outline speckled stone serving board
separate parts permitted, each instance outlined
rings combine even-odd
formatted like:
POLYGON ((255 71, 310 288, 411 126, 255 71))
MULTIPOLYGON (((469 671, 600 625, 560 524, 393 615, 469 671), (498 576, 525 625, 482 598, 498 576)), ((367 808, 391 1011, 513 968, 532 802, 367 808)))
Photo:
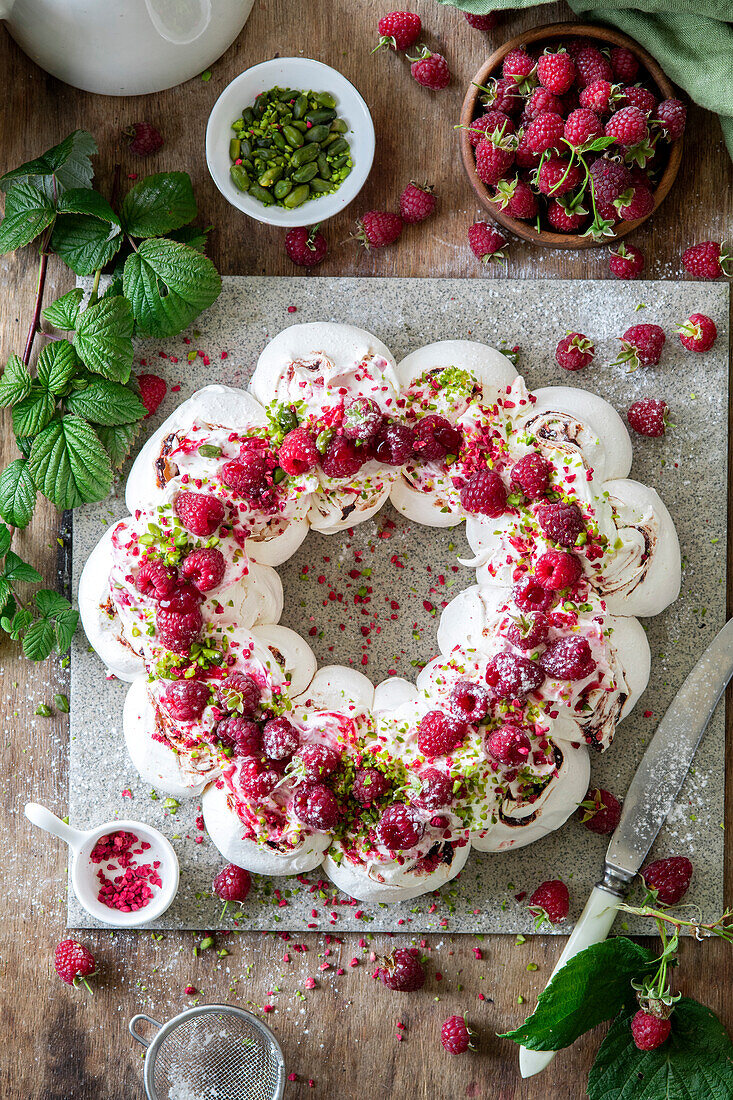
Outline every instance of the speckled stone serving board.
MULTIPOLYGON (((653 656, 650 687, 606 754, 592 760, 592 781, 623 795, 646 744, 680 683, 725 619, 728 285, 685 282, 546 281, 234 277, 225 279, 222 296, 184 339, 139 342, 135 363, 166 377, 172 389, 150 428, 199 387, 214 381, 244 387, 266 341, 291 323, 321 320, 347 322, 369 329, 386 342, 398 359, 418 346, 443 338, 468 338, 520 348, 519 368, 531 389, 550 384, 577 384, 604 396, 622 412, 639 396, 665 397, 675 425, 661 441, 635 438, 632 476, 659 489, 678 527, 684 563, 682 595, 672 608, 645 622, 653 656), (638 321, 662 324, 668 338, 660 366, 630 374, 611 365, 624 329, 638 321), (556 366, 553 348, 567 330, 583 332, 595 341, 596 359, 589 369, 573 377, 556 366), (702 356, 685 351, 673 331, 673 324, 698 310, 714 318, 719 334, 714 350, 702 356)), ((445 532, 412 524, 387 505, 377 517, 342 536, 310 535, 295 556, 280 569, 286 597, 282 622, 307 636, 321 663, 352 663, 377 681, 393 671, 409 677, 436 652, 437 619, 443 604, 474 581, 474 573, 456 561, 468 551, 461 527, 445 532)), ((312 873, 300 880, 257 877, 242 910, 230 906, 222 924, 257 929, 527 932, 533 922, 516 897, 549 877, 565 877, 571 892, 571 918, 577 918, 601 865, 606 842, 571 819, 562 830, 524 849, 496 855, 473 853, 461 877, 436 894, 394 906, 355 904, 312 873)), ((127 685, 104 679, 104 668, 79 632, 72 655, 70 821, 83 828, 114 817, 148 820, 171 838, 181 863, 181 887, 175 903, 156 927, 207 929, 220 926, 221 903, 209 894, 212 877, 223 861, 197 823, 198 802, 185 803, 172 815, 137 776, 127 756, 122 735, 122 706, 127 685)), ((714 716, 687 781, 657 842, 657 854, 691 854, 697 870, 689 897, 709 918, 720 914, 723 902, 724 714, 721 706, 714 716)), ((121 488, 118 498, 74 511, 73 585, 105 525, 125 514, 121 488)), ((75 928, 95 925, 69 891, 69 924, 75 928)), ((632 932, 645 927, 629 920, 632 932)))

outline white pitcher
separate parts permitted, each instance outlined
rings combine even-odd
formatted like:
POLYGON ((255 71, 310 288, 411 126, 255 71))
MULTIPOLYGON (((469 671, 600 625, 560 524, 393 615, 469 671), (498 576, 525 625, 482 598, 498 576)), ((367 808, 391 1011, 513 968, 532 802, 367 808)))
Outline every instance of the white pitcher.
POLYGON ((175 86, 205 70, 233 43, 249 16, 254 0, 0 0, 0 19, 6 19, 10 33, 27 55, 45 70, 74 87, 102 94, 117 95, 147 94, 175 86))

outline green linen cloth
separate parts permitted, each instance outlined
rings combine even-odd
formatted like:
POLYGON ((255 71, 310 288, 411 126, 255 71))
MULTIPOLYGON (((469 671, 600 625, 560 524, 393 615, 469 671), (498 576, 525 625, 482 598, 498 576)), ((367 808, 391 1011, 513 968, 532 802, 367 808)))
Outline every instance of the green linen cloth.
MULTIPOLYGON (((705 108, 718 113, 729 152, 733 158, 733 0, 567 0, 575 15, 614 26, 641 44, 659 63, 669 78, 686 91, 693 101, 705 108)), ((529 8, 553 0, 438 0, 444 4, 476 14, 486 14, 496 10, 529 8)))

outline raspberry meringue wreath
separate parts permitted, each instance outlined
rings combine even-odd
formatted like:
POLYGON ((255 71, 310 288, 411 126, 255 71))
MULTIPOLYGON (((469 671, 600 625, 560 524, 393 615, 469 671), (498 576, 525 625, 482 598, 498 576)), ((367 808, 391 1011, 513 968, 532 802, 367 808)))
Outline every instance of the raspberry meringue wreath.
POLYGON ((587 793, 590 749, 605 751, 647 684, 651 659, 645 633, 635 616, 655 615, 678 596, 681 559, 674 525, 657 492, 628 478, 632 447, 622 420, 605 400, 577 388, 553 387, 530 393, 509 360, 487 345, 455 339, 422 347, 397 364, 386 345, 366 331, 340 324, 304 324, 287 328, 265 347, 246 392, 212 384, 183 403, 146 442, 132 468, 125 493, 130 516, 110 527, 90 556, 80 582, 79 603, 88 639, 111 673, 131 683, 124 710, 125 739, 132 761, 147 782, 175 797, 201 797, 206 828, 225 859, 262 875, 288 875, 322 867, 336 885, 360 901, 400 902, 439 887, 460 872, 472 849, 495 852, 528 844, 562 825, 587 793), (373 516, 389 496, 397 510, 420 524, 445 528, 465 521, 477 581, 444 608, 437 637, 440 653, 423 668, 415 685, 394 676, 377 685, 347 666, 318 667, 307 642, 279 623, 284 598, 276 567, 294 553, 311 527, 333 535, 373 516))

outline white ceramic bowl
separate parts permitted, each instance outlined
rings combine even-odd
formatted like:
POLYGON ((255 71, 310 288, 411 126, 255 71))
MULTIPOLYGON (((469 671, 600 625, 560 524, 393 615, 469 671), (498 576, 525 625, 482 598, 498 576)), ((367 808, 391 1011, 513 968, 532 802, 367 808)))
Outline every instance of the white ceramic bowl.
POLYGON ((374 127, 369 110, 363 98, 350 82, 335 69, 312 59, 294 57, 273 59, 252 67, 234 79, 219 96, 209 117, 206 134, 206 159, 211 176, 218 189, 232 205, 260 222, 286 227, 309 225, 329 219, 349 204, 360 191, 371 169, 375 147, 374 127), (244 108, 253 104, 256 95, 276 86, 330 93, 336 98, 336 111, 349 125, 347 136, 351 147, 353 169, 336 192, 312 199, 291 211, 277 205, 266 206, 235 187, 230 178, 229 142, 234 135, 231 126, 241 115, 244 108))

